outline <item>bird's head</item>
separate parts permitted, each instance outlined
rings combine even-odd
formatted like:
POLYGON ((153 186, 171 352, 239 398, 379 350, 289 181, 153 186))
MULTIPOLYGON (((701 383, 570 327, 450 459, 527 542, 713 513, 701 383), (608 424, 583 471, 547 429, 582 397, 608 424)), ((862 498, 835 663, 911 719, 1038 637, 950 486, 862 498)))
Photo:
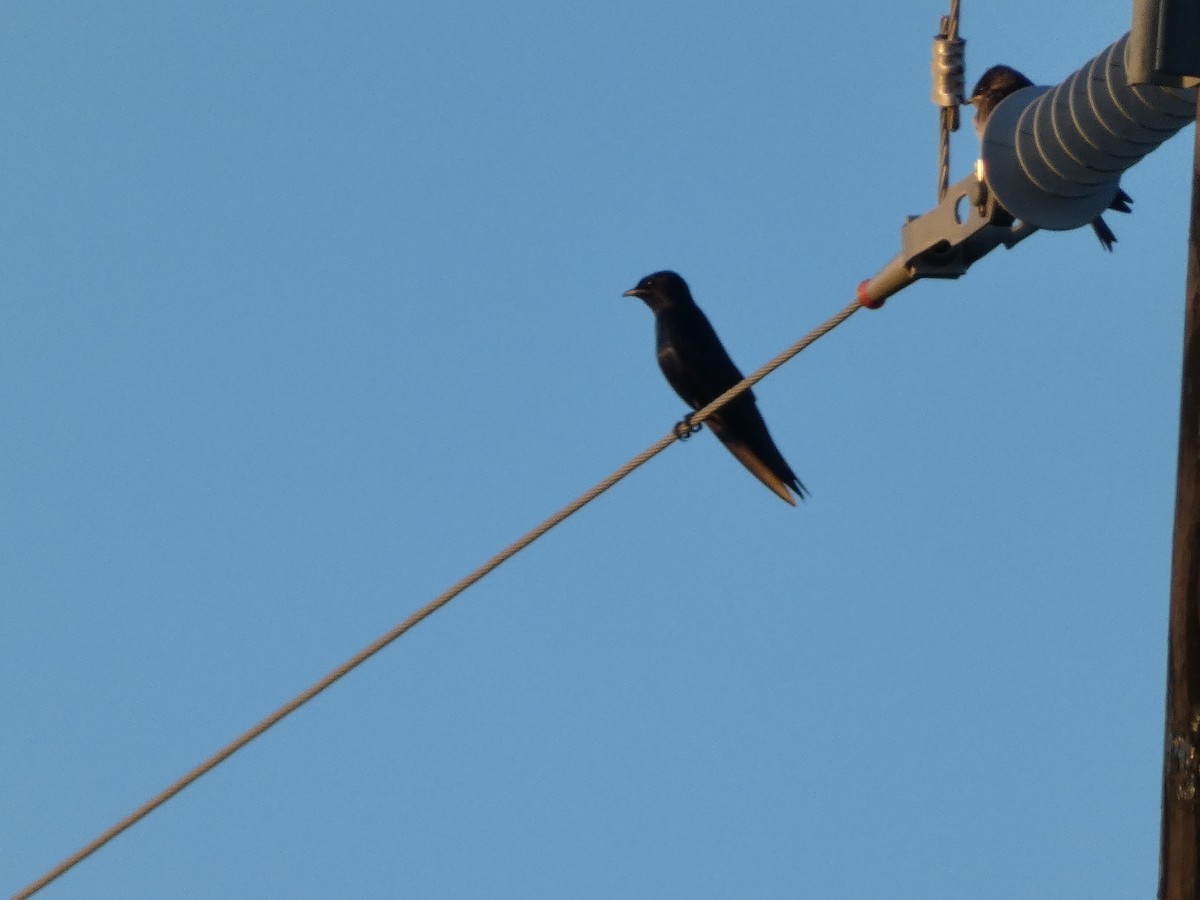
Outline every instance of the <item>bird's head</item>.
POLYGON ((689 289, 683 278, 673 271, 660 271, 642 278, 635 287, 625 292, 623 296, 641 298, 651 309, 656 311, 680 303, 692 302, 689 289))
POLYGON ((984 72, 973 89, 968 102, 976 107, 976 125, 981 128, 999 102, 1018 90, 1031 86, 1033 82, 1020 72, 1006 65, 995 65, 984 72))

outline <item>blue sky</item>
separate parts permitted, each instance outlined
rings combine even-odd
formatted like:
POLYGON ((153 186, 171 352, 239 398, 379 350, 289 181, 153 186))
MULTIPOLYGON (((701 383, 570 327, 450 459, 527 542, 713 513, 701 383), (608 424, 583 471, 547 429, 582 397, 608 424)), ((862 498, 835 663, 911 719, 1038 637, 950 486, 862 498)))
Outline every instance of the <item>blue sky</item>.
MULTIPOLYGON (((744 371, 757 366, 836 311, 897 251, 899 224, 934 203, 937 111, 929 102, 928 47, 941 5, 615 4, 178 3, 9 0, 0 7, 0 273, 0 588, 5 620, 0 632, 0 888, 16 891, 664 433, 683 411, 654 364, 650 312, 621 293, 654 269, 680 270, 744 371)), ((777 443, 814 496, 796 510, 769 494, 706 433, 667 452, 46 890, 43 897, 856 898, 1149 896, 1157 875, 1165 640, 1191 144, 1190 129, 1127 173, 1136 213, 1109 218, 1120 240, 1109 257, 1088 229, 1041 235, 983 260, 961 281, 922 283, 844 325, 755 389, 777 443)), ((1054 84, 1128 29, 1127 4, 963 4, 969 80, 1001 60, 1054 84)), ((954 138, 954 179, 968 173, 977 148, 969 126, 954 138)))

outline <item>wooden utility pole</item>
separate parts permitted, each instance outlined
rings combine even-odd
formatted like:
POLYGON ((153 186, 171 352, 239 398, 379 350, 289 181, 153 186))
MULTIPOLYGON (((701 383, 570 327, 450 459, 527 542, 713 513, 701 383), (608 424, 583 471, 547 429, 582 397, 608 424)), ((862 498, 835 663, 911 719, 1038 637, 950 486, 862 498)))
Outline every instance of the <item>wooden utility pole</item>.
POLYGON ((1200 96, 1198 92, 1184 331, 1179 451, 1169 619, 1165 741, 1159 893, 1160 900, 1200 900, 1200 708, 1200 96))

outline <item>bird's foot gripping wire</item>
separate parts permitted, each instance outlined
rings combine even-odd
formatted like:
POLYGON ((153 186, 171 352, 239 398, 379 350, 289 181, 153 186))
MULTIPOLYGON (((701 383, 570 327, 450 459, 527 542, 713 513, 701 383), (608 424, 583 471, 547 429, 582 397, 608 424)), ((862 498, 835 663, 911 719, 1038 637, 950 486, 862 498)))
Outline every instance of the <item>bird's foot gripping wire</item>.
POLYGON ((682 420, 676 423, 673 430, 676 438, 681 441, 685 441, 692 435, 700 431, 703 425, 692 423, 692 413, 687 413, 682 420))

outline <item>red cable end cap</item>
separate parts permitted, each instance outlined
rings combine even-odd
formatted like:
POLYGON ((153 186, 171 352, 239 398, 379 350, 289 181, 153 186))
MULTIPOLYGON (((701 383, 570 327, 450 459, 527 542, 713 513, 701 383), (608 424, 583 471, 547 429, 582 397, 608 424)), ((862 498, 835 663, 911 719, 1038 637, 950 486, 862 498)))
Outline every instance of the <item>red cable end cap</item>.
POLYGON ((871 297, 867 289, 870 283, 871 279, 864 279, 858 286, 856 296, 858 303, 862 306, 869 309, 878 309, 882 307, 886 301, 886 298, 876 300, 871 297))

